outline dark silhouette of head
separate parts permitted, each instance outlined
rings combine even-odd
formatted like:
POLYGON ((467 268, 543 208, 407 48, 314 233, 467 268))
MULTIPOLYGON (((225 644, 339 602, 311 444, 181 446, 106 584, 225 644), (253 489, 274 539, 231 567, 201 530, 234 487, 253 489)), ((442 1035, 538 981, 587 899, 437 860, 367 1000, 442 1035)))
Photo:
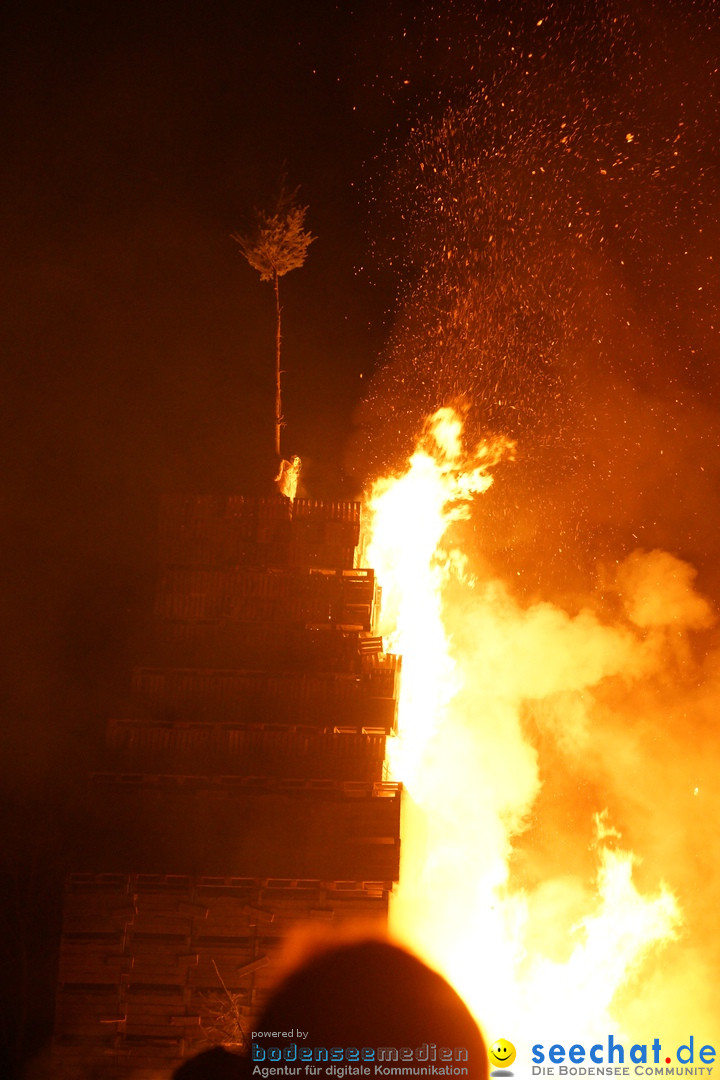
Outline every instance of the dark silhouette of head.
POLYGON ((256 1025, 256 1032, 308 1032, 306 1041, 259 1037, 254 1040, 259 1047, 280 1046, 292 1041, 311 1047, 372 1048, 387 1047, 416 1049, 423 1046, 467 1049, 468 1075, 475 1080, 487 1078, 487 1053, 480 1031, 466 1006, 447 981, 410 953, 383 941, 372 940, 352 943, 317 954, 288 976, 274 992, 256 1025))
POLYGON ((244 1075, 244 1063, 242 1059, 220 1047, 215 1047, 202 1052, 185 1062, 174 1071, 172 1080, 237 1080, 244 1075))

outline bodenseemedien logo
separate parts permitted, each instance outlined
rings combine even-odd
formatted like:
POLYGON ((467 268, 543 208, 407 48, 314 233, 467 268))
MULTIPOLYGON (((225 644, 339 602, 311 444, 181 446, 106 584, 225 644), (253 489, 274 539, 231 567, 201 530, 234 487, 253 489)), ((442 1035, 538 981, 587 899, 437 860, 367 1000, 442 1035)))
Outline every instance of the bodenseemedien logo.
MULTIPOLYGON (((467 1047, 443 1047, 429 1042, 417 1047, 340 1047, 301 1045, 294 1041, 276 1045, 260 1045, 254 1041, 251 1045, 252 1075, 265 1080, 274 1077, 313 1077, 318 1079, 345 1080, 356 1077, 459 1077, 469 1080, 474 1076, 467 1047)), ((279 1037, 275 1032, 270 1037, 279 1037)))

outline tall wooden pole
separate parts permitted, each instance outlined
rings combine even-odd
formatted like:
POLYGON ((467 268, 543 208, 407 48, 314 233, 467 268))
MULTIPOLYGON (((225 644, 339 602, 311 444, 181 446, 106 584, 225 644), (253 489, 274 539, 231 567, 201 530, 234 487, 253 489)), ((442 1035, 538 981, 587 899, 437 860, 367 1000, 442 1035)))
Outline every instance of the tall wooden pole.
POLYGON ((279 297, 279 275, 275 270, 273 278, 276 306, 276 368, 275 373, 276 377, 275 392, 275 448, 278 461, 282 460, 281 451, 281 431, 283 424, 281 397, 281 309, 279 297))

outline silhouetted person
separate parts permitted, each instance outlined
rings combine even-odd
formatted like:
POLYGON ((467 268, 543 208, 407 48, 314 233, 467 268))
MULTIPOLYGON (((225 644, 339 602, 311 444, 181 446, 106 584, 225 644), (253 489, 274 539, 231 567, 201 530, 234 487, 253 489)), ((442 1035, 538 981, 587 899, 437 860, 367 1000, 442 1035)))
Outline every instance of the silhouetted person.
POLYGON ((244 1075, 244 1064, 242 1059, 220 1047, 215 1047, 202 1052, 185 1062, 174 1071, 172 1080, 235 1080, 244 1075))
MULTIPOLYGON (((446 980, 408 952, 387 943, 373 940, 351 943, 315 955, 287 977, 275 991, 255 1027, 255 1032, 307 1032, 306 1037, 287 1039, 258 1036, 253 1040, 260 1051, 273 1047, 343 1048, 377 1050, 382 1047, 413 1051, 413 1060, 400 1058, 395 1064, 407 1067, 446 1063, 437 1056, 439 1048, 467 1050, 467 1060, 453 1059, 453 1064, 466 1066, 471 1080, 485 1080, 488 1074, 487 1055, 483 1038, 467 1007, 446 980)), ((374 1065, 378 1060, 359 1058, 352 1063, 374 1065)), ((249 1060, 247 1076, 251 1074, 253 1062, 249 1060)), ((266 1058, 263 1065, 274 1064, 266 1058)))

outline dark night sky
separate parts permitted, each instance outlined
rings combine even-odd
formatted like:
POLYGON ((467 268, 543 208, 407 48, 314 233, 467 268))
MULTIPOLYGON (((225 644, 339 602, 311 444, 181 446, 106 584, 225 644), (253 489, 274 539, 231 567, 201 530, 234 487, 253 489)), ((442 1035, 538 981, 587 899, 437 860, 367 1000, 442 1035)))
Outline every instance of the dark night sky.
MULTIPOLYGON (((309 208, 307 224, 316 237, 305 266, 284 280, 287 449, 301 453, 309 492, 316 496, 355 497, 360 479, 342 467, 355 410, 379 367, 396 312, 396 293, 407 300, 412 290, 394 277, 377 252, 392 253, 398 202, 392 180, 379 180, 388 147, 402 146, 416 122, 441 115, 448 101, 463 103, 481 80, 492 79, 501 44, 533 55, 533 36, 549 17, 560 27, 548 37, 563 71, 577 50, 594 55, 600 70, 616 4, 602 3, 604 32, 586 21, 587 5, 211 2, 147 4, 32 3, 5 5, 3 31, 2 99, 5 106, 0 212, 4 221, 3 355, 0 392, 3 465, 2 603, 6 636, 2 659, 4 782, 30 819, 59 789, 72 793, 102 743, 103 720, 122 698, 153 583, 152 535, 158 495, 166 490, 237 491, 254 487, 266 472, 272 437, 272 292, 243 261, 229 235, 263 202, 284 168, 309 208)), ((653 433, 635 454, 623 444, 628 473, 647 475, 646 490, 662 484, 652 473, 665 431, 678 432, 680 459, 704 470, 690 479, 692 530, 682 536, 686 487, 673 472, 673 490, 683 510, 667 510, 659 526, 640 537, 649 546, 676 540, 675 549, 699 561, 705 583, 717 582, 713 517, 716 515, 719 383, 716 371, 717 277, 707 258, 716 251, 717 108, 706 108, 716 90, 707 58, 720 54, 711 4, 635 4, 635 38, 675 44, 666 100, 684 99, 697 134, 694 162, 716 177, 673 205, 674 234, 667 241, 669 266, 698 221, 695 200, 705 193, 703 238, 694 232, 689 269, 670 274, 671 286, 648 270, 662 262, 651 256, 632 270, 612 254, 607 266, 626 273, 623 288, 628 310, 671 310, 675 299, 705 288, 706 303, 696 319, 687 306, 665 335, 693 343, 663 370, 636 365, 597 381, 585 404, 593 412, 600 455, 657 410, 653 433), (686 8, 693 79, 679 65, 677 40, 665 29, 686 8), (641 420, 635 397, 622 417, 606 404, 632 384, 652 404, 641 420)), ((629 536, 653 517, 639 488, 630 491, 621 525, 629 536)), ((382 383, 379 393, 392 402, 396 421, 405 392, 399 383, 382 383)), ((580 489, 557 484, 558 500, 580 489)), ((617 118, 617 137, 623 145, 626 125, 617 118)), ((663 72, 663 48, 651 52, 663 72)))

